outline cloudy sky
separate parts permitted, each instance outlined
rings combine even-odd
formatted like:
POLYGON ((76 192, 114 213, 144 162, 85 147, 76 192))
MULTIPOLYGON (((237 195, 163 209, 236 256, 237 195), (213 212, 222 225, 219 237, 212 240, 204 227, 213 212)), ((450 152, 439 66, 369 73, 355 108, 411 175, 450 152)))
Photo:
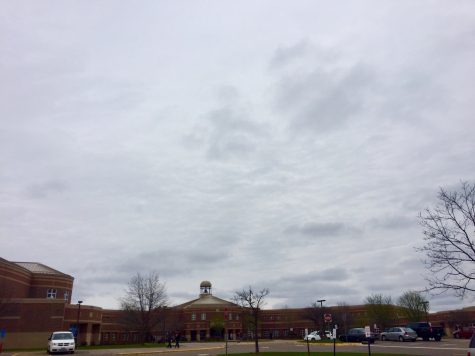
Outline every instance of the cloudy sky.
MULTIPOLYGON (((76 277, 73 300, 115 309, 128 281, 137 272, 157 271, 166 284, 171 305, 197 297, 201 280, 211 280, 215 296, 230 298, 236 290, 250 285, 270 288, 267 308, 306 306, 323 297, 328 305, 362 303, 369 294, 380 293, 396 298, 404 291, 425 286, 423 256, 414 250, 423 243, 417 212, 435 204, 439 187, 452 188, 475 177, 475 142, 473 134, 475 107, 475 2, 467 1, 21 1, 13 0, 0 3, 0 256, 11 261, 37 261, 76 277)), ((474 298, 461 301, 449 294, 430 298, 432 311, 474 305, 474 298)))

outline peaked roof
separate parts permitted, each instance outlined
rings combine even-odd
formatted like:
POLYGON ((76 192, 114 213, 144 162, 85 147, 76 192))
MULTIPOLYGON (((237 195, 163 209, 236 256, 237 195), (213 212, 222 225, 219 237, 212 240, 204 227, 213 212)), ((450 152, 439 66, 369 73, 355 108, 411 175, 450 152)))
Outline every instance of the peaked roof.
POLYGON ((216 297, 210 294, 201 294, 199 298, 184 303, 176 306, 176 308, 181 308, 185 309, 192 308, 198 308, 200 307, 213 305, 214 306, 222 306, 220 307, 232 306, 237 307, 238 305, 234 303, 216 297))

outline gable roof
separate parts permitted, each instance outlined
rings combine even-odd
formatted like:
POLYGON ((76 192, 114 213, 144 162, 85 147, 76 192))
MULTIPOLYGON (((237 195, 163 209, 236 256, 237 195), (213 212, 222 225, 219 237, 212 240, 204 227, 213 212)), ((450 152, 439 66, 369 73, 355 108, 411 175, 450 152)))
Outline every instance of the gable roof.
POLYGON ((231 306, 237 307, 238 305, 234 303, 216 297, 210 294, 201 294, 199 298, 184 303, 176 306, 176 308, 185 309, 194 308, 198 308, 206 306, 218 306, 222 307, 231 306))

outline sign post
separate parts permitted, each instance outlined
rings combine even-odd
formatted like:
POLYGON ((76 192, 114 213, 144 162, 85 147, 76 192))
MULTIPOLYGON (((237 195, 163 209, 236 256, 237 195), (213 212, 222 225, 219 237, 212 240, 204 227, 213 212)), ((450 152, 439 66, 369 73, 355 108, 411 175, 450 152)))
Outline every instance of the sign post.
POLYGON ((336 338, 338 326, 339 325, 335 324, 333 330, 332 334, 333 340, 333 355, 335 356, 336 354, 336 338))
MULTIPOLYGON (((332 315, 328 313, 324 314, 324 320, 325 324, 329 325, 332 321, 332 315)), ((326 330, 323 330, 322 333, 323 338, 326 338, 326 330)), ((325 327, 324 329, 326 329, 325 327)))
POLYGON ((309 341, 308 334, 308 330, 306 327, 305 332, 305 337, 307 344, 307 350, 308 356, 310 356, 309 341))
POLYGON ((370 344, 371 333, 370 326, 365 326, 365 335, 367 339, 368 347, 368 355, 371 356, 371 348, 370 346, 371 342, 370 344))

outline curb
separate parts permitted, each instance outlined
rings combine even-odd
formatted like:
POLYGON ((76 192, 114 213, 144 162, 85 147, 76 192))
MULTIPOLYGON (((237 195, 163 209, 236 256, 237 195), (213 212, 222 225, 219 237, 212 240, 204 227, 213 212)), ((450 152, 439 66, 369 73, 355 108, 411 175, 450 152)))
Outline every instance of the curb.
POLYGON ((190 352, 196 351, 207 350, 222 349, 225 347, 223 346, 213 346, 215 347, 195 348, 181 348, 169 350, 161 350, 147 351, 127 352, 117 353, 117 355, 145 355, 161 353, 169 353, 180 352, 187 351, 185 352, 192 351, 190 352))

